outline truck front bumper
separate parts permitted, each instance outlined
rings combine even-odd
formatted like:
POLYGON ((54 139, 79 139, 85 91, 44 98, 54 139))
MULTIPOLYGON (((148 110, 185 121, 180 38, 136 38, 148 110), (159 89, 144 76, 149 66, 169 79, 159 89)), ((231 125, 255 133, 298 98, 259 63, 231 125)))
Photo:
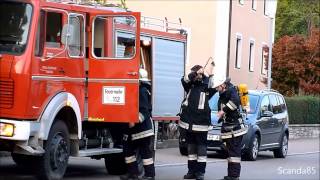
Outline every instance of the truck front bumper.
POLYGON ((13 126, 13 130, 12 134, 8 136, 8 134, 6 135, 2 134, 5 132, 0 133, 0 139, 12 140, 19 141, 28 141, 30 137, 30 136, 34 136, 39 132, 40 128, 40 124, 39 122, 27 121, 20 121, 5 119, 0 119, 0 126, 4 127, 5 126, 9 127, 13 126))

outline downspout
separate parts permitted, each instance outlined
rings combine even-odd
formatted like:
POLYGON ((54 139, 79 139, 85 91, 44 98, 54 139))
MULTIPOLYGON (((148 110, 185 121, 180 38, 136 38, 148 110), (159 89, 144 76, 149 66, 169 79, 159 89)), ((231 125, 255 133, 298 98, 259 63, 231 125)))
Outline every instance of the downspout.
POLYGON ((231 32, 232 16, 232 0, 229 0, 230 4, 229 5, 229 20, 228 35, 228 41, 227 56, 226 74, 226 77, 229 77, 229 72, 230 56, 230 46, 231 42, 230 44, 231 36, 231 32))

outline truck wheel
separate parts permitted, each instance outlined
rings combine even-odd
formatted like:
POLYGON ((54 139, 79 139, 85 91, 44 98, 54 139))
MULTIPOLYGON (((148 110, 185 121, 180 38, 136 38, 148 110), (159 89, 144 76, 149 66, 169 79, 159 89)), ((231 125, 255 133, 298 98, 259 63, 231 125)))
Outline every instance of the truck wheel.
POLYGON ((63 121, 60 120, 56 120, 52 126, 47 140, 44 145, 45 153, 41 158, 39 170, 40 179, 51 180, 55 180, 62 179, 65 173, 68 163, 69 156, 70 152, 70 141, 68 129, 66 125, 63 121))
POLYGON ((111 154, 107 155, 104 157, 105 161, 105 166, 107 170, 110 175, 121 175, 126 173, 127 171, 126 165, 125 162, 123 153, 119 153, 115 154, 111 154))
POLYGON ((251 141, 249 145, 249 149, 244 153, 244 159, 247 160, 252 161, 256 161, 258 154, 260 144, 259 143, 259 136, 256 134, 255 134, 251 141))
POLYGON ((39 157, 27 155, 21 154, 12 153, 11 155, 13 160, 17 165, 18 166, 22 168, 31 168, 38 164, 39 157))
POLYGON ((285 158, 287 154, 288 150, 288 138, 286 134, 285 133, 282 137, 280 144, 280 148, 276 149, 273 151, 275 159, 276 158, 285 158))

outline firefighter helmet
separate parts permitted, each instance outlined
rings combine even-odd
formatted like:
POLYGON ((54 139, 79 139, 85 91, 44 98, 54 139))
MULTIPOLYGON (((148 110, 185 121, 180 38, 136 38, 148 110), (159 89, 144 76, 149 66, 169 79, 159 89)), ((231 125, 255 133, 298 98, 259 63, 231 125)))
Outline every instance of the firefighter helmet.
POLYGON ((226 77, 222 76, 215 76, 213 80, 213 86, 211 87, 215 88, 221 85, 226 82, 226 77))

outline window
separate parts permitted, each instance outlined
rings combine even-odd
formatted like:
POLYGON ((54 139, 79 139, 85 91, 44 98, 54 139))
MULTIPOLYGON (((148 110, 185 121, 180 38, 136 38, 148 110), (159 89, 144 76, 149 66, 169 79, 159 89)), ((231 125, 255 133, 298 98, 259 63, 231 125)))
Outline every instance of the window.
POLYGON ((254 41, 252 40, 250 40, 249 51, 249 71, 252 72, 254 71, 254 41))
POLYGON ((242 39, 241 35, 237 35, 236 42, 236 50, 235 59, 236 57, 235 62, 235 68, 236 68, 240 69, 241 65, 241 57, 242 43, 242 39))
POLYGON ((46 36, 46 46, 49 47, 57 48, 61 47, 61 41, 62 23, 62 15, 61 13, 53 12, 47 12, 46 15, 46 36))
POLYGON ((85 42, 84 37, 84 18, 82 15, 76 14, 70 14, 69 19, 69 31, 70 36, 67 38, 68 44, 68 52, 70 57, 83 57, 84 55, 85 44, 83 43, 85 42))
POLYGON ((283 112, 286 111, 287 107, 286 109, 286 103, 285 105, 284 98, 283 97, 278 95, 277 97, 280 105, 280 109, 282 113, 283 112))
POLYGON ((267 6, 266 8, 267 4, 266 0, 263 0, 264 8, 264 15, 267 15, 267 6))
POLYGON ((250 114, 254 114, 256 111, 259 99, 259 96, 249 94, 250 109, 248 113, 250 114))
POLYGON ((269 59, 268 55, 269 53, 268 51, 269 49, 267 45, 263 45, 261 52, 261 74, 266 75, 268 67, 268 57, 269 59))
POLYGON ((93 56, 99 59, 117 58, 118 59, 129 59, 134 57, 136 49, 136 21, 134 17, 130 16, 99 16, 95 18, 92 33, 93 38, 92 51, 93 56))
POLYGON ((257 7, 256 1, 257 0, 252 0, 252 10, 256 10, 256 5, 257 7))
POLYGON ((16 54, 20 55, 24 52, 27 46, 28 41, 28 37, 31 21, 33 9, 31 4, 24 3, 20 2, 4 1, 0 1, 0 21, 1 25, 0 32, 0 54, 5 53, 12 54, 16 54))
POLYGON ((244 4, 244 0, 239 0, 239 4, 243 5, 244 4))
POLYGON ((260 111, 262 115, 265 111, 271 111, 270 104, 268 96, 264 96, 261 102, 260 111))
POLYGON ((272 94, 270 95, 269 95, 271 107, 272 107, 272 112, 275 114, 277 114, 281 112, 280 104, 279 103, 277 99, 276 95, 272 94))

